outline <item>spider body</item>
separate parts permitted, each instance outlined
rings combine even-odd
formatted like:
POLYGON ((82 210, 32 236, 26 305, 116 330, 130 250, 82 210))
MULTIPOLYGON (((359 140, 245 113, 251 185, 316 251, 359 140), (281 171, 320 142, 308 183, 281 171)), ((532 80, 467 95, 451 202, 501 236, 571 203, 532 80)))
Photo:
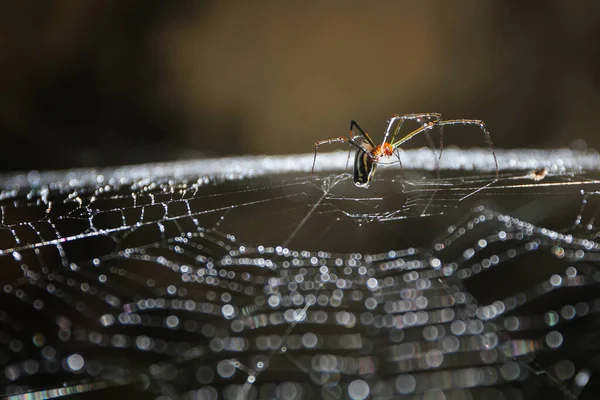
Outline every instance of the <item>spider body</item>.
POLYGON ((532 179, 535 181, 540 181, 544 179, 547 175, 548 174, 548 170, 545 168, 540 168, 542 169, 537 169, 532 171, 529 176, 532 179))
MULTIPOLYGON (((491 151, 494 159, 497 179, 499 175, 498 164, 489 132, 487 130, 482 120, 465 119, 443 120, 440 113, 416 113, 418 114, 395 115, 389 120, 382 144, 376 145, 370 136, 352 119, 350 126, 349 137, 340 137, 318 141, 315 145, 315 151, 311 175, 314 175, 314 169, 316 161, 317 150, 320 145, 341 142, 346 142, 357 148, 353 173, 354 183, 357 187, 368 188, 373 178, 377 166, 383 159, 393 155, 396 148, 418 134, 429 131, 436 127, 440 127, 440 159, 443 148, 443 125, 475 125, 480 127, 484 134, 486 143, 491 151), (400 139, 395 140, 405 120, 415 120, 420 126, 400 139), (355 136, 353 130, 355 126, 362 136, 363 140, 356 140, 361 136, 355 136)), ((397 154, 399 161, 401 157, 397 154)))
POLYGON ((384 157, 388 157, 393 155, 393 148, 387 141, 381 145, 377 145, 374 149, 368 142, 364 141, 361 143, 364 148, 359 148, 356 152, 353 175, 354 184, 358 187, 368 187, 374 175, 378 162, 384 157))

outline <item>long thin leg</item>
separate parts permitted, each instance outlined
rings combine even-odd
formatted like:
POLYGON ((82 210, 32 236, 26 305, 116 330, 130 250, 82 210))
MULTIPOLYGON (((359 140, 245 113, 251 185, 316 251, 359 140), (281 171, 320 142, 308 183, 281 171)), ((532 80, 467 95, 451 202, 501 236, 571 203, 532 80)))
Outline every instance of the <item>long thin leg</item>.
MULTIPOLYGON (((429 131, 425 130, 424 133, 426 137, 429 146, 432 152, 434 157, 434 161, 436 169, 436 177, 439 182, 440 179, 440 175, 439 160, 436 153, 435 152, 435 146, 434 141, 429 131)), ((442 126, 440 126, 440 129, 442 129, 442 126)))
POLYGON ((365 138, 370 145, 375 149, 376 145, 372 139, 358 124, 355 120, 351 120, 350 127, 350 132, 352 137, 353 135, 353 128, 356 127, 359 131, 365 138))
POLYGON ((499 179, 499 168, 497 158, 494 149, 490 134, 485 124, 482 120, 462 119, 457 119, 453 120, 440 121, 436 123, 440 128, 444 125, 478 125, 483 132, 485 141, 492 153, 494 159, 496 172, 496 178, 499 179))
MULTIPOLYGON (((431 120, 427 122, 432 122, 438 126, 439 126, 440 138, 440 151, 439 158, 440 160, 442 155, 443 149, 443 125, 439 125, 438 123, 442 121, 442 113, 430 112, 432 113, 416 113, 401 115, 402 121, 399 126, 391 140, 393 142, 397 134, 400 130, 405 120, 417 120, 417 122, 421 122, 418 120, 425 118, 430 118, 431 120)), ((431 138, 428 137, 428 141, 431 142, 431 138)), ((434 146, 430 144, 431 148, 434 149, 434 146)), ((438 171, 438 179, 439 177, 439 169, 438 171)))
MULTIPOLYGON (((395 129, 390 141, 393 142, 395 138, 400 131, 405 121, 410 120, 415 120, 420 123, 419 119, 428 118, 433 120, 428 122, 438 123, 442 117, 441 113, 430 112, 428 113, 414 113, 402 115, 394 114, 390 120, 389 119, 388 127, 385 132, 383 142, 385 143, 392 127, 396 121, 400 120, 395 129)), ((401 161, 399 151, 396 153, 401 169, 404 180, 406 180, 401 161)), ((440 146, 443 147, 443 127, 440 126, 440 146)), ((427 135, 427 139, 432 149, 434 148, 430 135, 427 135)), ((439 166, 436 161, 437 174, 439 180, 439 166)))
MULTIPOLYGON (((423 130, 423 132, 426 136, 429 146, 434 156, 434 160, 436 168, 436 173, 438 181, 440 179, 440 175, 439 164, 437 156, 434 149, 434 144, 433 139, 429 133, 428 130, 423 130)), ((400 157, 399 146, 395 146, 394 151, 399 162, 402 174, 404 180, 406 180, 405 174, 404 174, 402 162, 400 157)))
MULTIPOLYGON (((397 126, 391 138, 390 142, 394 141, 398 133, 400 132, 405 121, 410 120, 414 120, 421 123, 424 118, 429 120, 422 124, 424 125, 430 122, 437 123, 442 120, 442 113, 429 112, 427 113, 414 113, 402 115, 395 115, 390 121, 390 123, 386 132, 386 138, 391 127, 398 118, 400 122, 397 126)), ((425 130, 428 142, 436 158, 435 162, 436 166, 437 178, 440 179, 440 174, 438 161, 432 139, 427 130, 425 130)), ((439 159, 441 159, 443 148, 443 126, 439 126, 440 134, 440 150, 439 159)))
POLYGON ((347 170, 349 165, 349 159, 350 161, 351 152, 353 147, 351 144, 349 147, 348 153, 347 160, 345 168, 345 170, 347 170))
POLYGON ((355 139, 354 138, 340 137, 336 137, 338 138, 333 138, 319 141, 315 143, 315 150, 312 169, 311 170, 311 178, 314 174, 314 167, 315 167, 317 151, 319 146, 325 144, 329 144, 339 142, 346 142, 362 150, 370 156, 371 154, 369 149, 364 146, 355 139))
POLYGON ((492 152, 494 159, 496 170, 496 178, 499 178, 499 169, 498 164, 490 134, 487 129, 484 122, 480 120, 462 119, 458 119, 454 120, 451 120, 432 122, 418 128, 397 141, 390 144, 395 148, 395 147, 399 146, 418 134, 427 130, 430 130, 437 126, 452 125, 478 125, 483 131, 486 143, 492 152))
MULTIPOLYGON (((384 142, 386 141, 390 130, 392 126, 397 119, 401 120, 397 126, 389 142, 392 143, 397 135, 400 131, 402 127, 404 122, 408 120, 417 120, 425 118, 431 118, 432 120, 427 122, 432 122, 436 123, 442 120, 442 113, 429 112, 431 113, 414 113, 402 115, 395 115, 390 119, 388 127, 384 136, 384 142)), ((442 138, 441 141, 442 144, 442 138)))
POLYGON ((396 149, 396 155, 398 159, 402 175, 403 180, 406 181, 406 177, 403 169, 403 165, 401 159, 399 150, 401 149, 397 148, 396 149))

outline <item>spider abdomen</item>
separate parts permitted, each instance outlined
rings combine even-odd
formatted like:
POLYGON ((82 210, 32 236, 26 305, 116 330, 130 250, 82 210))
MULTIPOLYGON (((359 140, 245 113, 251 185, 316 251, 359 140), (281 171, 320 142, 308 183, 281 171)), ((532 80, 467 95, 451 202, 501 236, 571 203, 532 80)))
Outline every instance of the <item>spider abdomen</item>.
POLYGON ((370 150, 370 152, 366 152, 360 148, 356 151, 353 174, 354 184, 359 187, 367 188, 369 186, 376 169, 376 159, 373 155, 377 148, 373 150, 368 143, 362 143, 366 150, 370 150))

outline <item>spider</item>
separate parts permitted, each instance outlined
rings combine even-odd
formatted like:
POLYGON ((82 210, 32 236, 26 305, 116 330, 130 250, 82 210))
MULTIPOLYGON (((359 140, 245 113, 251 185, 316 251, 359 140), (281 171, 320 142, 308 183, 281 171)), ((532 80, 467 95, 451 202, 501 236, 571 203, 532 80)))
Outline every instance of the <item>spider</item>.
POLYGON ((528 177, 533 180, 536 181, 540 181, 544 179, 547 175, 549 171, 545 168, 540 168, 542 169, 536 169, 530 172, 530 173, 528 177))
POLYGON ((490 136, 483 121, 479 120, 466 119, 442 120, 441 113, 416 113, 403 115, 394 114, 390 120, 381 145, 377 145, 368 134, 360 127, 356 121, 352 120, 350 124, 349 137, 339 137, 319 141, 315 143, 315 152, 311 174, 314 175, 314 168, 319 145, 341 142, 346 142, 357 148, 354 164, 353 175, 354 184, 358 187, 368 188, 373 178, 377 167, 385 158, 390 157, 399 146, 418 134, 440 126, 440 159, 443 148, 443 125, 478 125, 483 131, 486 143, 490 149, 494 158, 497 179, 499 175, 499 170, 496 156, 490 136), (422 125, 400 139, 394 140, 406 120, 414 120, 422 125), (363 137, 362 141, 357 140, 361 135, 354 136, 353 127, 356 127, 363 137), (387 140, 392 132, 391 139, 387 140), (397 127, 392 129, 395 123, 397 127))

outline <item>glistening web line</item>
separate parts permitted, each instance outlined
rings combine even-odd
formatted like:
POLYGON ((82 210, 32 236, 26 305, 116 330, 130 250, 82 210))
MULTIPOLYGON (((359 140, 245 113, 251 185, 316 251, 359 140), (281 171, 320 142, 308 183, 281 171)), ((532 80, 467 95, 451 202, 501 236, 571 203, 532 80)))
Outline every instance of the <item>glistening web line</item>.
MULTIPOLYGON (((44 186, 57 182, 66 187, 85 187, 90 185, 124 183, 151 178, 171 177, 179 180, 194 179, 210 179, 218 181, 247 179, 255 177, 304 172, 309 174, 314 153, 284 156, 255 156, 233 157, 126 166, 115 168, 93 169, 74 169, 66 171, 40 172, 36 171, 5 175, 0 175, 0 182, 5 189, 11 188, 44 186)), ((495 149, 500 171, 528 171, 545 168, 551 173, 558 173, 566 171, 598 171, 600 167, 600 155, 593 151, 580 152, 569 149, 557 149, 549 150, 535 149, 517 150, 495 149)), ((455 171, 466 170, 482 172, 491 172, 495 170, 489 150, 481 148, 461 149, 446 146, 442 157, 438 160, 440 171, 455 171)), ((436 167, 435 157, 429 148, 399 149, 404 170, 435 171, 436 167)), ((348 152, 335 151, 317 159, 315 166, 315 173, 345 170, 348 152)), ((384 169, 400 169, 399 163, 392 163, 384 169)))

